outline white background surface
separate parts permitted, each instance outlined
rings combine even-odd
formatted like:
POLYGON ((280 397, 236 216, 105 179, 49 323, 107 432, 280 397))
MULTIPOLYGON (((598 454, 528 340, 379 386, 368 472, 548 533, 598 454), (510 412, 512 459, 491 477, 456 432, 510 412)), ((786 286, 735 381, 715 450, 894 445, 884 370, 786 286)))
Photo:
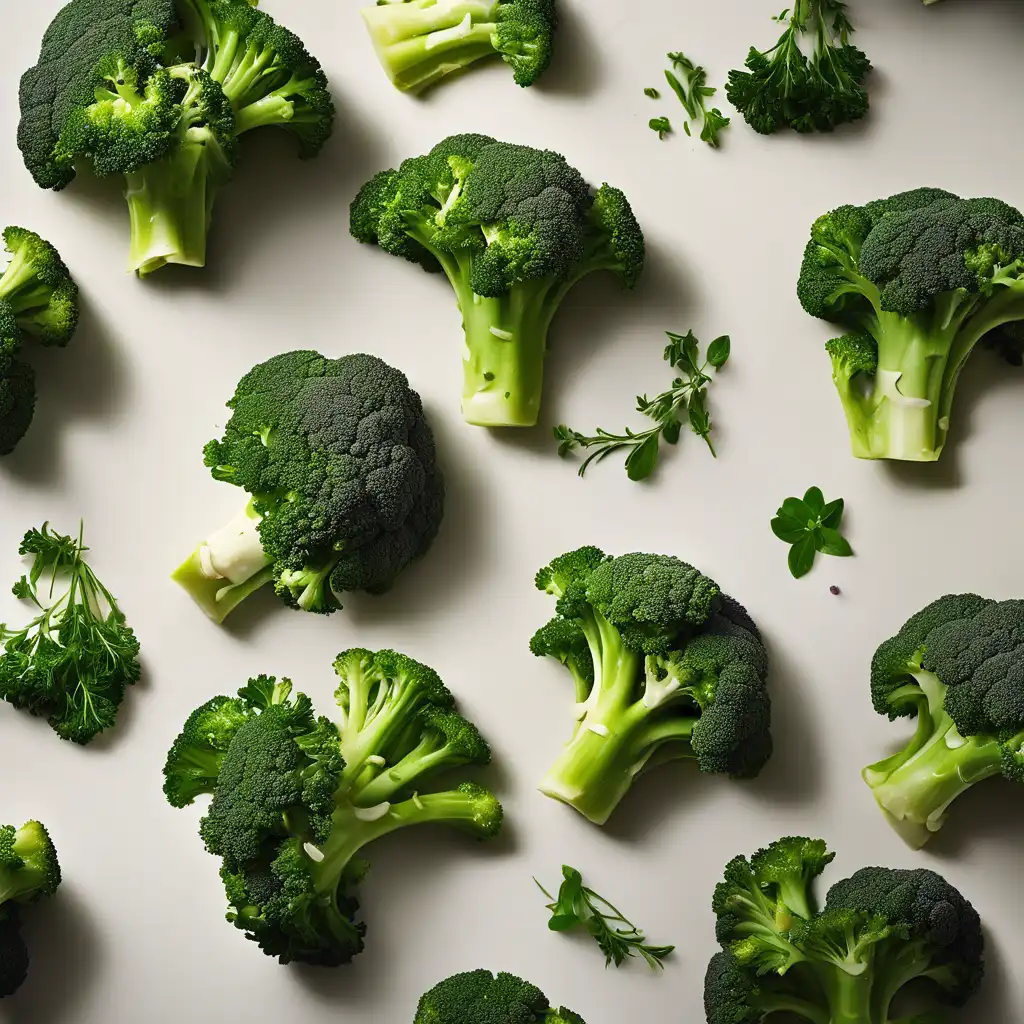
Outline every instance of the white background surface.
MULTIPOLYGON (((451 972, 483 966, 520 972, 594 1023, 698 1024, 704 966, 715 948, 709 895, 727 859, 786 834, 821 834, 839 853, 825 884, 871 863, 941 870, 978 906, 987 927, 990 971, 983 994, 956 1020, 1014 1024, 1024 1018, 1024 976, 1014 976, 1024 921, 1019 793, 992 781, 960 801, 945 832, 921 855, 908 851, 884 823, 858 773, 909 735, 872 713, 866 683, 871 652, 912 613, 944 592, 972 589, 997 598, 1022 597, 1020 520, 1024 377, 979 353, 959 389, 950 444, 939 466, 894 466, 853 461, 823 346, 830 328, 802 313, 793 292, 808 225, 825 209, 927 184, 1024 204, 1019 115, 1024 8, 1012 1, 957 0, 926 10, 915 0, 857 0, 858 41, 875 62, 870 120, 829 137, 758 137, 737 119, 718 153, 680 135, 660 143, 645 124, 657 112, 683 122, 674 98, 652 103, 641 90, 660 81, 664 50, 681 48, 710 67, 713 82, 776 36, 769 0, 567 0, 555 64, 541 85, 521 92, 499 62, 416 100, 393 91, 377 64, 352 0, 265 1, 322 58, 340 107, 336 135, 319 161, 301 165, 280 137, 248 140, 239 175, 219 199, 206 271, 170 268, 143 282, 124 274, 128 225, 117 182, 77 182, 58 196, 35 188, 14 145, 17 83, 59 3, 4 0, 0 38, 0 222, 24 223, 57 243, 83 289, 82 327, 69 350, 37 356, 41 399, 30 437, 0 467, 0 576, 14 582, 21 532, 47 518, 67 532, 83 516, 97 571, 119 597, 144 646, 144 681, 128 696, 117 731, 85 750, 61 742, 44 723, 0 706, 0 821, 46 820, 58 844, 67 879, 57 899, 25 916, 34 962, 26 987, 0 1007, 4 1024, 208 1024, 228 1020, 407 1024, 422 990, 451 972), (279 967, 225 922, 217 866, 195 834, 200 810, 174 811, 162 801, 160 772, 167 747, 192 707, 260 672, 287 674, 330 713, 333 654, 350 645, 397 647, 437 668, 493 743, 497 764, 484 776, 507 804, 508 833, 491 847, 425 828, 377 843, 362 897, 370 933, 355 965, 331 971, 279 967), (295 347, 374 352, 402 367, 425 399, 450 485, 447 516, 435 548, 383 599, 357 597, 331 619, 289 612, 261 593, 219 630, 167 578, 195 542, 233 513, 241 495, 202 468, 201 445, 218 432, 237 378, 258 360, 295 347), (603 832, 533 789, 570 730, 571 681, 559 666, 532 658, 526 643, 553 608, 532 586, 533 572, 555 554, 590 541, 615 554, 639 548, 677 554, 697 564, 750 608, 772 648, 776 755, 758 781, 740 784, 670 765, 641 782, 603 832), (649 269, 632 297, 594 277, 575 290, 555 322, 542 427, 510 437, 461 424, 459 321, 447 283, 348 238, 347 203, 368 175, 461 130, 560 149, 592 182, 612 181, 628 193, 649 241, 649 269), (663 385, 662 330, 694 328, 703 340, 730 332, 734 358, 711 391, 718 461, 687 435, 649 485, 636 486, 610 461, 582 481, 556 457, 549 427, 563 419, 581 429, 630 423, 633 395, 663 385), (638 964, 607 972, 590 940, 551 935, 531 874, 555 884, 562 861, 572 863, 659 940, 679 945, 663 977, 638 964), (846 498, 853 560, 821 559, 808 579, 792 581, 768 522, 781 499, 812 484, 846 498)), ((25 614, 0 596, 0 618, 25 614)))

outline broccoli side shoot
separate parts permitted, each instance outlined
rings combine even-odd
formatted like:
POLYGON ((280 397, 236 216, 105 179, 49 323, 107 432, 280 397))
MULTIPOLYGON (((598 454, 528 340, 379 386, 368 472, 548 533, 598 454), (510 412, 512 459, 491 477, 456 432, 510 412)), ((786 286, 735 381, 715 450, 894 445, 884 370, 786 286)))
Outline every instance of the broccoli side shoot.
POLYGON ((397 652, 352 649, 336 657, 338 720, 315 715, 310 698, 292 693, 291 682, 261 675, 232 697, 214 698, 192 714, 169 752, 165 768, 165 793, 173 806, 185 806, 205 792, 213 796, 199 832, 208 851, 219 858, 229 904, 228 920, 282 963, 297 961, 329 967, 348 962, 362 950, 366 925, 359 919, 355 888, 368 869, 361 850, 380 836, 411 825, 445 822, 484 840, 500 832, 502 807, 492 793, 468 780, 443 790, 433 780, 438 773, 465 765, 489 763, 491 749, 473 725, 457 713, 453 696, 433 670, 397 652))
POLYGON ((821 216, 812 227, 798 283, 798 296, 808 314, 839 324, 849 333, 827 343, 835 383, 848 421, 853 453, 856 457, 925 461, 938 460, 948 435, 954 393, 962 368, 976 345, 991 332, 1024 319, 1024 218, 1019 211, 996 199, 963 200, 942 190, 924 188, 855 207, 846 205, 821 216))
POLYGON ((20 908, 53 895, 61 883, 61 872, 56 850, 45 827, 39 821, 30 821, 19 828, 9 825, 0 825, 0 998, 12 995, 26 979, 29 965, 29 953, 21 933, 20 908))
MULTIPOLYGON (((909 1018, 896 1016, 902 989, 914 982, 936 1005, 965 1003, 978 989, 983 975, 983 939, 978 914, 967 900, 939 875, 926 869, 902 870, 874 867, 864 868, 829 888, 824 906, 819 910, 813 883, 833 858, 820 840, 790 837, 776 842, 750 859, 740 856, 729 863, 713 897, 717 938, 723 949, 710 960, 705 980, 705 1008, 709 1024, 758 1024, 777 1015, 818 1024, 909 1024, 909 1018)), ((913 1021, 938 1019, 924 1014, 913 1021)))
POLYGON ((139 643, 113 596, 86 562, 81 528, 77 537, 55 533, 45 522, 41 528, 27 531, 18 552, 32 559, 31 569, 14 584, 13 595, 31 602, 38 614, 22 628, 0 624, 0 697, 15 707, 46 719, 61 738, 86 745, 99 733, 113 726, 127 689, 140 678, 139 643))
POLYGON ((528 1020, 545 1024, 586 1024, 582 1017, 567 1008, 554 1009, 539 988, 516 976, 502 971, 495 975, 482 969, 454 975, 438 983, 421 997, 413 1024, 467 1024, 471 1021, 480 1021, 485 1006, 487 1024, 519 1024, 528 1020))
POLYGON ((557 22, 554 0, 394 0, 362 9, 361 13, 382 66, 395 86, 404 92, 419 93, 447 76, 460 71, 482 58, 498 55, 512 68, 514 80, 520 86, 530 86, 547 68, 551 59, 553 38, 557 22))
POLYGON ((944 825, 951 803, 976 783, 999 774, 1012 781, 1024 782, 1024 632, 1024 600, 997 602, 968 594, 943 596, 910 619, 895 636, 880 645, 872 660, 871 691, 875 711, 889 718, 912 717, 917 719, 917 731, 904 749, 864 769, 863 775, 890 823, 913 848, 920 848, 944 825))
POLYGON ((362 187, 351 206, 350 227, 354 237, 434 271, 443 270, 454 289, 464 328, 462 412, 468 423, 485 426, 532 426, 538 421, 548 329, 562 300, 575 283, 592 271, 609 270, 632 288, 644 266, 644 238, 624 194, 606 184, 593 193, 580 174, 557 153, 504 143, 482 135, 458 135, 443 140, 425 156, 408 159, 398 169, 380 172, 362 187))
POLYGON ((311 350, 282 354, 254 367, 242 379, 227 406, 233 411, 222 438, 208 442, 203 456, 214 478, 240 487, 250 495, 248 503, 230 523, 208 536, 172 576, 213 620, 220 623, 243 600, 268 582, 289 607, 326 614, 338 609, 346 591, 385 592, 407 565, 429 549, 443 515, 444 481, 437 463, 433 436, 417 393, 411 389, 405 375, 372 355, 349 355, 330 360, 311 350))
POLYGON ((218 191, 231 177, 239 155, 238 138, 248 130, 265 125, 280 125, 298 136, 301 156, 314 156, 331 132, 333 109, 322 70, 293 34, 275 24, 269 16, 237 0, 72 0, 57 13, 44 36, 37 65, 26 71, 21 80, 18 140, 26 165, 41 188, 64 189, 84 165, 101 177, 123 175, 131 229, 129 269, 145 276, 167 264, 204 266, 213 207, 218 191))
POLYGON ((757 631, 744 610, 695 568, 673 557, 637 553, 611 558, 593 547, 561 555, 537 575, 537 588, 557 598, 556 618, 536 633, 530 645, 534 655, 555 657, 569 669, 575 684, 577 723, 572 737, 541 784, 541 791, 572 806, 598 825, 604 823, 640 774, 671 759, 695 759, 701 771, 746 778, 756 776, 771 755, 770 702, 766 687, 767 655, 757 631))

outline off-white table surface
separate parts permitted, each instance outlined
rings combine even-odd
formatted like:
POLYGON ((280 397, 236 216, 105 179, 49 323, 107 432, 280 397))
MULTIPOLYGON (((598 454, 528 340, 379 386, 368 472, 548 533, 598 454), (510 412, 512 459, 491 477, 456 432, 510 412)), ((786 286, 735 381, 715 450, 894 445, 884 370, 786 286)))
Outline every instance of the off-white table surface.
MULTIPOLYGON (((714 947, 710 893, 727 859, 786 834, 820 834, 839 852, 828 881, 871 863, 940 870, 976 904, 987 926, 989 975, 983 994, 956 1021, 1014 1024, 1024 1018, 1024 977, 1018 970, 1024 903, 1021 792, 993 781, 960 802, 945 833, 920 855, 909 851, 885 824, 858 772, 909 735, 872 712, 866 678, 873 648, 925 603, 945 592, 974 590, 998 598, 1024 596, 1020 523, 1024 377, 980 353, 960 384, 950 445, 940 465, 914 467, 853 461, 823 346, 830 328, 802 313, 793 291, 809 223, 828 208, 927 185, 1024 204, 1023 7, 1010 0, 957 0, 926 10, 915 0, 857 0, 858 40, 876 64, 869 120, 826 137, 758 137, 737 119, 718 153, 680 135, 660 143, 645 122, 661 111, 682 122, 675 99, 646 100, 642 88, 659 82, 665 50, 681 48, 709 66, 718 85, 750 45, 774 39, 769 0, 566 0, 555 66, 537 88, 519 91, 500 62, 416 100, 393 91, 376 63, 353 0, 265 0, 321 57, 338 101, 337 131, 320 160, 302 165, 279 136, 248 141, 237 178, 218 199, 207 270, 169 269, 144 282, 124 274, 128 226, 117 182, 77 183, 59 195, 36 189, 16 150, 17 83, 59 2, 4 0, 0 44, 0 222, 24 223, 57 243, 83 290, 82 328, 69 350, 37 356, 41 399, 30 437, 0 467, 0 578, 16 578, 21 532, 47 518, 68 531, 83 517, 96 564, 142 639, 144 680, 128 697, 116 732, 86 750, 61 742, 44 723, 0 705, 0 821, 39 817, 51 826, 67 877, 58 898, 26 915, 34 966, 20 994, 0 1004, 0 1021, 23 1024, 409 1023, 420 992, 451 972, 483 966, 521 972, 594 1023, 700 1024, 703 972, 714 947), (335 970, 280 967, 226 923, 217 866, 195 834, 200 810, 173 811, 162 799, 160 771, 168 745, 193 707, 261 672, 288 675, 330 713, 333 654, 350 645, 399 648, 437 668, 494 745, 495 766, 483 775, 507 805, 508 832, 490 847, 426 828, 377 843, 362 894, 368 946, 353 966, 335 970), (288 612, 263 593, 219 630, 167 578, 195 542, 235 511, 240 493, 209 478, 200 447, 220 430, 236 380, 254 363, 291 348, 374 352, 402 367, 425 399, 449 483, 447 518, 434 548, 385 599, 357 597, 331 619, 288 612), (602 831, 533 788, 571 729, 571 683, 561 667, 532 658, 526 642, 553 609, 531 578, 551 556, 581 544, 676 553, 701 567, 750 608, 771 647, 776 756, 753 784, 699 776, 691 765, 665 767, 643 781, 602 831), (593 182, 612 181, 628 193, 649 242, 649 266, 634 296, 594 277, 571 294, 555 324, 542 427, 499 436, 460 422, 459 320, 446 282, 349 239, 347 204, 367 176, 465 130, 560 150, 593 182), (632 398, 665 382, 661 331, 692 328, 705 340, 730 332, 734 358, 711 392, 719 460, 688 434, 650 485, 635 486, 612 461, 582 481, 553 452, 551 424, 618 427, 631 419, 632 398), (677 953, 661 977, 639 964, 607 971, 591 942, 549 934, 532 874, 554 882, 568 861, 677 953), (808 578, 792 581, 768 523, 781 498, 814 484, 846 499, 853 560, 822 559, 808 578)), ((0 597, 0 618, 22 615, 11 596, 0 597)))

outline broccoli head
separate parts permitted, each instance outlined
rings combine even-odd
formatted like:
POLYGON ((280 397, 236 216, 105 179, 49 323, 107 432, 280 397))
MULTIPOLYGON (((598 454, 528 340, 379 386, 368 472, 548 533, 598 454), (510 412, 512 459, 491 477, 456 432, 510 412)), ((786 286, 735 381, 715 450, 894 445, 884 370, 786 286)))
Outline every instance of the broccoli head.
POLYGON ((199 830, 208 851, 219 857, 230 908, 227 919, 284 964, 295 960, 329 967, 348 962, 362 950, 365 925, 359 919, 354 889, 368 869, 360 851, 375 839, 406 826, 441 821, 486 840, 499 833, 503 809, 493 794, 471 781, 440 791, 430 784, 435 773, 465 765, 489 763, 491 749, 475 727, 457 713, 453 696, 433 670, 397 652, 353 649, 337 655, 339 721, 316 716, 307 696, 292 693, 291 682, 261 675, 232 697, 215 697, 192 714, 169 751, 165 767, 165 793, 173 806, 185 806, 205 792, 213 796, 199 830))
POLYGON ((758 632, 746 612, 703 573, 675 557, 636 553, 613 558, 590 546, 560 556, 537 574, 537 588, 557 597, 556 617, 533 636, 530 649, 536 656, 552 656, 568 667, 575 682, 577 723, 572 737, 539 787, 544 794, 568 803, 598 825, 605 822, 638 775, 666 761, 679 758, 695 759, 701 771, 745 778, 756 776, 771 755, 770 702, 765 682, 768 658, 758 632))
POLYGON ((10 454, 25 435, 33 419, 36 403, 35 375, 32 367, 17 357, 17 343, 0 339, 0 456, 10 454))
POLYGON ((540 1024, 586 1024, 582 1017, 564 1008, 554 1009, 539 988, 509 973, 501 972, 496 975, 482 969, 453 975, 437 984, 421 997, 413 1024, 524 1024, 531 1021, 540 1024))
POLYGON ((45 827, 39 821, 30 821, 19 828, 0 824, 0 998, 12 995, 25 980, 29 966, 29 953, 21 933, 20 908, 53 895, 61 883, 61 872, 56 850, 45 827))
POLYGON ((63 189, 86 164, 99 176, 123 175, 131 225, 129 269, 145 275, 168 263, 201 266, 205 263, 207 236, 217 192, 230 178, 237 160, 239 136, 252 128, 276 124, 297 136, 301 156, 314 156, 332 131, 333 107, 321 68, 295 36, 243 0, 71 0, 55 17, 43 39, 38 63, 23 74, 20 93, 21 117, 17 138, 29 171, 42 188, 63 189))
POLYGON ((863 775, 890 823, 911 846, 921 848, 944 824, 952 802, 976 783, 999 774, 1012 781, 1024 782, 1024 600, 998 602, 967 594, 943 596, 907 621, 897 635, 883 643, 874 654, 871 672, 871 693, 875 711, 890 718, 917 717, 917 731, 904 749, 864 769, 863 775))
POLYGON ((207 538, 173 576, 217 623, 256 589, 270 582, 287 605, 307 611, 329 613, 340 607, 341 595, 348 591, 385 592, 405 567, 427 550, 436 535, 443 513, 444 484, 436 459, 433 435, 425 419, 419 395, 410 388, 405 375, 372 355, 350 355, 331 360, 309 350, 283 354, 256 366, 242 378, 228 406, 233 410, 223 437, 205 446, 205 461, 215 479, 239 486, 252 496, 246 508, 226 526, 207 538))
POLYGON ((515 83, 529 87, 549 66, 557 21, 554 0, 392 0, 387 3, 364 8, 361 12, 380 61, 393 84, 400 90, 419 93, 445 77, 462 70, 482 58, 498 55, 511 67, 515 83))
POLYGON ((454 288, 465 334, 463 350, 464 378, 462 410, 467 422, 487 426, 532 426, 538 421, 548 329, 562 299, 576 282, 593 271, 608 270, 632 288, 644 266, 644 238, 624 194, 606 184, 593 193, 578 171, 557 153, 504 143, 482 135, 458 135, 443 140, 426 155, 405 160, 398 170, 381 171, 362 187, 351 206, 350 225, 353 236, 434 271, 443 270, 454 288))
POLYGON ((933 871, 867 867, 830 887, 823 907, 819 910, 813 882, 833 858, 820 840, 793 837, 780 840, 748 859, 741 856, 730 862, 712 898, 721 950, 710 961, 705 980, 705 1007, 709 1024, 758 1024, 778 1014, 817 1024, 908 1024, 908 1018, 896 1016, 901 991, 912 982, 923 982, 935 1002, 961 1005, 977 991, 983 977, 983 938, 978 914, 957 890, 933 871))
POLYGON ((922 188, 857 207, 842 206, 818 218, 812 227, 798 283, 798 297, 808 314, 840 324, 848 333, 827 343, 837 390, 847 418, 854 456, 932 462, 940 456, 948 433, 953 396, 963 366, 978 342, 985 340, 1014 361, 1018 348, 1012 341, 1012 325, 1024 319, 1024 215, 996 199, 963 199, 938 189, 922 188))

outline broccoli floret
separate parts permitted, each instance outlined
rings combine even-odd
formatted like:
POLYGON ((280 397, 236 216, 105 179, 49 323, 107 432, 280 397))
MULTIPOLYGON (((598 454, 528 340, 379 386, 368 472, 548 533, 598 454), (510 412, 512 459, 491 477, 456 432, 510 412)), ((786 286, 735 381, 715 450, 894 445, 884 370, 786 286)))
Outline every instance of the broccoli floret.
POLYGON ((843 206, 821 217, 813 224, 798 283, 798 297, 809 314, 840 324, 851 333, 827 343, 835 382, 848 422, 855 457, 931 461, 939 458, 948 433, 952 401, 960 373, 973 348, 988 335, 991 345, 1011 356, 1015 347, 1005 332, 1024 317, 1024 217, 1015 209, 995 199, 964 200, 941 190, 924 188, 858 207, 843 206))
POLYGON ((554 1009, 539 988, 509 973, 501 972, 496 975, 482 969, 454 975, 438 983, 421 997, 413 1024, 524 1024, 529 1021, 545 1024, 586 1024, 582 1017, 564 1008, 554 1009))
POLYGON ((392 0, 386 3, 364 8, 361 12, 380 61, 393 84, 400 90, 419 93, 448 75, 459 72, 476 61, 497 54, 512 68, 514 80, 520 86, 530 86, 549 67, 556 24, 555 0, 392 0))
POLYGON ((800 133, 832 131, 837 126, 863 118, 869 110, 869 98, 863 83, 871 69, 871 63, 863 52, 848 41, 853 30, 843 0, 797 0, 777 20, 787 26, 775 46, 763 52, 751 47, 743 70, 730 71, 725 93, 755 131, 767 135, 788 127, 800 133), (802 38, 813 40, 813 51, 807 56, 801 47, 802 38))
POLYGON ((327 614, 339 608, 345 591, 385 592, 404 568, 428 549, 436 534, 443 514, 444 482, 437 464, 432 432, 424 417, 421 401, 402 373, 372 355, 350 355, 331 360, 309 350, 280 355, 254 367, 242 379, 228 405, 233 411, 222 438, 208 443, 203 454, 214 478, 243 488, 252 496, 246 508, 226 526, 209 536, 173 575, 213 620, 220 623, 245 598, 270 581, 286 604, 296 609, 327 614))
POLYGON ((169 752, 165 769, 165 792, 171 805, 183 806, 205 791, 213 797, 199 830, 208 851, 222 859, 221 873, 231 907, 227 918, 281 963, 297 961, 329 966, 347 963, 362 950, 365 925, 359 921, 354 889, 368 869, 360 851, 378 837, 409 825, 440 822, 461 828, 484 840, 499 833, 503 810, 492 792, 466 781, 449 790, 430 791, 433 774, 462 765, 489 763, 490 749, 475 727, 456 712, 453 696, 433 670, 397 652, 354 649, 337 655, 339 722, 315 715, 309 698, 291 692, 291 682, 261 675, 232 697, 213 698, 192 714, 169 752))
POLYGON ((978 914, 956 889, 933 871, 867 867, 831 887, 819 911, 812 883, 833 858, 820 840, 787 837, 748 859, 741 856, 731 861, 714 893, 713 908, 717 916, 717 937, 724 950, 711 958, 705 978, 705 1007, 709 1024, 758 1024, 780 1012, 816 1024, 900 1024, 891 1011, 902 989, 913 982, 922 983, 936 1002, 960 1005, 977 991, 983 976, 983 938, 978 914))
POLYGON ((404 161, 398 170, 381 171, 363 186, 350 207, 350 226, 353 236, 434 271, 443 269, 455 291, 465 333, 462 413, 469 423, 486 426, 533 426, 538 420, 548 328, 562 300, 574 283, 595 270, 609 270, 632 288, 644 264, 644 238, 624 194, 605 184, 594 194, 580 174, 557 153, 504 143, 482 135, 458 135, 443 140, 429 154, 404 161))
POLYGON ((21 77, 19 142, 27 167, 41 188, 64 189, 84 164, 101 176, 124 175, 131 228, 129 268, 144 276, 169 263, 200 266, 205 264, 207 236, 217 191, 230 178, 237 160, 239 135, 255 127, 280 124, 298 136, 301 156, 314 156, 330 134, 334 112, 322 70, 293 34, 277 26, 270 17, 237 0, 71 0, 55 17, 43 39, 38 63, 21 77))
POLYGON ((553 656, 569 668, 575 683, 577 724, 572 738, 540 785, 542 793, 570 804, 592 821, 602 825, 630 788, 636 775, 677 757, 696 760, 701 771, 746 778, 756 776, 771 755, 770 702, 765 684, 768 658, 755 627, 744 610, 698 570, 674 557, 636 553, 613 558, 590 546, 560 556, 536 575, 537 588, 557 597, 557 617, 535 633, 530 648, 536 656, 553 656))
POLYGON ((911 846, 919 849, 944 825, 951 803, 976 783, 1000 774, 1011 780, 1024 783, 1024 683, 1020 682, 1024 661, 1024 600, 997 602, 968 594, 943 596, 910 619, 895 636, 880 645, 872 660, 871 691, 875 711, 890 718, 917 717, 916 733, 904 749, 864 769, 863 775, 890 823, 911 846))
POLYGON ((0 697, 15 707, 44 718, 63 739, 86 745, 100 732, 113 726, 128 687, 140 678, 139 643, 118 606, 117 601, 86 562, 81 528, 77 537, 56 533, 45 522, 41 528, 27 531, 18 552, 32 558, 32 568, 14 584, 13 595, 32 603, 39 613, 21 629, 0 624, 0 697))
POLYGON ((25 980, 29 966, 29 953, 21 933, 20 908, 53 895, 61 883, 61 872, 56 850, 45 827, 39 821, 30 821, 19 828, 0 824, 0 998, 12 995, 25 980))

